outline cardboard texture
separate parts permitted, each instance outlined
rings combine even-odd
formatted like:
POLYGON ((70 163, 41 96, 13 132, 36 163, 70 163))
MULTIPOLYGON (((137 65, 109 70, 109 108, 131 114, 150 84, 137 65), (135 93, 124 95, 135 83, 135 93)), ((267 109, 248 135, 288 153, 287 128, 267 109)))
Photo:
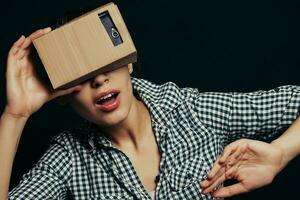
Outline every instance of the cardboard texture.
POLYGON ((75 85, 94 76, 99 73, 117 68, 137 61, 137 52, 131 37, 117 6, 113 3, 109 3, 72 20, 69 22, 45 35, 34 40, 33 43, 43 64, 54 89, 61 88, 67 88, 75 85))

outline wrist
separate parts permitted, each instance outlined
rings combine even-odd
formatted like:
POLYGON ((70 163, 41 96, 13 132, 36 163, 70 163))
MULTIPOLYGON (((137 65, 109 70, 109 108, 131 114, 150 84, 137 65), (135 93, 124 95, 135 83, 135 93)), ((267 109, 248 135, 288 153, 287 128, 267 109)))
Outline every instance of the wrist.
POLYGON ((20 122, 24 122, 24 123, 29 119, 30 115, 15 114, 12 112, 10 112, 9 108, 5 107, 5 108, 1 116, 1 119, 6 119, 11 121, 20 122))
POLYGON ((292 160, 296 155, 291 154, 287 148, 282 144, 280 140, 277 139, 273 141, 271 143, 272 147, 273 146, 281 151, 281 161, 279 167, 278 165, 279 171, 280 171, 288 164, 290 160, 292 160))

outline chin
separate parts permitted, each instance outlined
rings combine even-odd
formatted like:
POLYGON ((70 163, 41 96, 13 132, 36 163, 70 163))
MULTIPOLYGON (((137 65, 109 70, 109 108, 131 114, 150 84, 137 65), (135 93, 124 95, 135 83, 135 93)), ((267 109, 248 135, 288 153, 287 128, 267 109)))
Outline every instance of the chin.
POLYGON ((99 125, 99 126, 103 126, 107 127, 111 126, 115 126, 123 122, 126 118, 128 114, 129 113, 123 110, 116 110, 110 113, 104 113, 106 114, 100 113, 101 117, 97 118, 96 117, 95 123, 99 125))

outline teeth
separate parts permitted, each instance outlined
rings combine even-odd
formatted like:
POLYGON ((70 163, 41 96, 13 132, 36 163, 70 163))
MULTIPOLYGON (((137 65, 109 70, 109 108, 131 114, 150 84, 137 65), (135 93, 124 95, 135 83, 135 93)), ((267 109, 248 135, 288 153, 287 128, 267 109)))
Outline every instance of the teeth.
POLYGON ((100 99, 100 100, 104 100, 113 96, 113 94, 111 93, 101 98, 100 99))
POLYGON ((114 94, 115 93, 111 93, 107 95, 102 97, 96 101, 98 102, 96 103, 99 103, 103 100, 105 100, 113 96, 114 94))

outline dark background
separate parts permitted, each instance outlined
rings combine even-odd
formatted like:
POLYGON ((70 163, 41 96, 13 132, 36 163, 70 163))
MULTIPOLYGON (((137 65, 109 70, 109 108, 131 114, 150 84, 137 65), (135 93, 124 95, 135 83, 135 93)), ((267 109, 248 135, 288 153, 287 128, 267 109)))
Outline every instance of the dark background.
MULTIPOLYGON (((189 0, 181 1, 168 0, 162 1, 122 0, 124 1, 113 1, 118 5, 138 51, 138 63, 135 68, 139 76, 157 83, 172 81, 183 87, 197 87, 201 91, 219 91, 226 92, 233 91, 244 92, 265 89, 270 89, 280 85, 293 84, 299 85, 300 81, 299 57, 300 49, 300 1, 272 1, 268 0, 252 1, 226 1, 222 0, 196 1, 189 0)), ((41 1, 35 0, 25 1, 1 1, 0 59, 1 63, 0 72, 0 105, 1 113, 5 105, 5 73, 7 52, 14 41, 22 34, 27 35, 39 28, 43 27, 52 20, 62 15, 67 11, 89 6, 96 7, 108 2, 99 0, 74 0, 70 1, 62 0, 41 1)), ((76 125, 81 119, 68 107, 62 107, 54 101, 45 105, 29 119, 24 131, 15 160, 11 183, 12 187, 18 182, 22 175, 30 169, 47 148, 50 138, 64 129, 76 125)), ((278 175, 271 185, 244 195, 237 196, 231 199, 275 199, 279 198, 292 199, 297 198, 300 160, 296 158, 278 175)))

